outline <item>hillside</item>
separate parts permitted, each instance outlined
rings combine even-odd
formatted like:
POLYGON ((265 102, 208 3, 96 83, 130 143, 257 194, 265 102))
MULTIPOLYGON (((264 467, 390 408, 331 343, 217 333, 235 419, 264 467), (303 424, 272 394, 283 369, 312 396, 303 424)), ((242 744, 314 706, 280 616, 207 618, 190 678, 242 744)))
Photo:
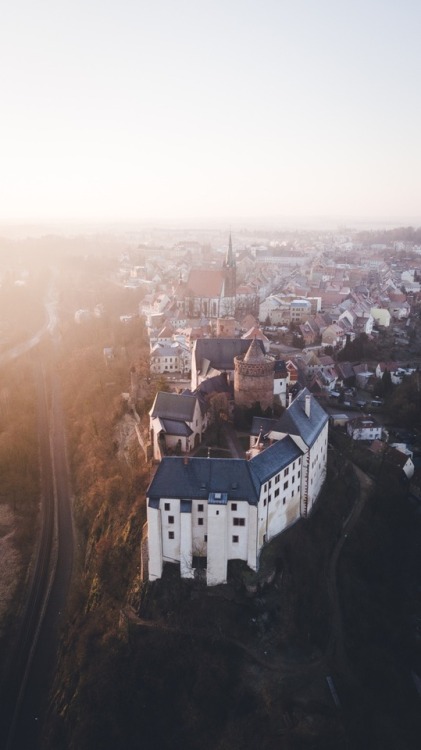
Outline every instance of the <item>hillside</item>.
MULTIPOLYGON (((163 580, 141 586, 139 578, 139 543, 144 514, 144 493, 148 478, 147 466, 118 461, 110 446, 111 424, 104 433, 96 426, 103 452, 98 469, 90 464, 89 473, 97 478, 90 487, 86 461, 75 469, 80 477, 76 513, 86 536, 86 548, 61 651, 45 746, 56 750, 100 748, 207 748, 214 750, 293 748, 416 748, 421 727, 417 714, 417 699, 407 660, 416 657, 416 645, 408 640, 409 610, 413 604, 411 582, 405 574, 416 551, 413 513, 399 485, 365 493, 354 529, 345 539, 342 525, 360 495, 359 482, 351 466, 331 458, 328 482, 311 518, 296 524, 267 547, 260 577, 254 581, 239 563, 231 565, 229 585, 207 589, 201 581, 181 581, 176 567, 167 566, 163 580), (330 676, 338 697, 336 704, 325 678, 330 676), (379 621, 391 624, 379 632, 379 621)), ((78 450, 86 450, 82 439, 78 450)))

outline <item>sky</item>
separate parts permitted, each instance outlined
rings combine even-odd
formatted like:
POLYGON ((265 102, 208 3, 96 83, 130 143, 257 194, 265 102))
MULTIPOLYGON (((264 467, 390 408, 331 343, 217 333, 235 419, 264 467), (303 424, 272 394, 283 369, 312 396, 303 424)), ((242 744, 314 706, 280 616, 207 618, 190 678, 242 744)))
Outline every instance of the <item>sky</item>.
POLYGON ((308 217, 370 217, 386 221, 421 217, 421 48, 421 5, 417 0, 176 0, 14 0, 3 7, 0 28, 0 222, 62 220, 139 221, 158 220, 308 217))

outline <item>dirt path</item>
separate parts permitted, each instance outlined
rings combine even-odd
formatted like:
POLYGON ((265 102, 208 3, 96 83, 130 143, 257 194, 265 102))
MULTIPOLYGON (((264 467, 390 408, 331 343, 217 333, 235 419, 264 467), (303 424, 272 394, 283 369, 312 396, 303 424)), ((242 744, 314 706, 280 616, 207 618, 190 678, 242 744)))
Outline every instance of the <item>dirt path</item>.
POLYGON ((14 514, 7 505, 0 505, 0 636, 2 635, 3 629, 3 621, 10 609, 11 604, 15 596, 19 580, 19 576, 21 565, 21 559, 19 554, 15 547, 13 537, 15 529, 15 523, 14 514))
POLYGON ((330 560, 327 583, 331 609, 331 626, 329 640, 326 652, 327 661, 334 666, 336 671, 341 671, 350 681, 355 682, 355 675, 345 652, 343 640, 342 617, 340 606, 337 583, 337 563, 343 547, 347 542, 348 537, 352 532, 358 520, 373 489, 373 481, 353 463, 353 468, 359 483, 359 494, 350 513, 344 522, 342 532, 335 547, 330 560))

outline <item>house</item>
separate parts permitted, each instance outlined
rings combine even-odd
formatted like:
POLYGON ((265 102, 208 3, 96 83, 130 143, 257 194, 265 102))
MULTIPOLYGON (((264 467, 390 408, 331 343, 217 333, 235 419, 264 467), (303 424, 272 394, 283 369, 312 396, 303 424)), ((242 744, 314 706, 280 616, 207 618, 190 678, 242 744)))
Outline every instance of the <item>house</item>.
POLYGON ((182 394, 157 392, 152 408, 149 413, 150 421, 151 442, 153 447, 153 455, 155 460, 160 460, 161 456, 167 450, 176 450, 182 452, 189 452, 201 442, 201 436, 207 425, 206 417, 198 396, 193 394, 182 394))
POLYGON ((370 312, 377 326, 384 327, 386 328, 390 326, 391 319, 392 317, 390 311, 385 307, 372 307, 370 312))
POLYGON ((402 443, 398 443, 388 444, 379 440, 374 440, 369 449, 375 454, 381 457, 382 462, 390 469, 394 470, 398 474, 403 474, 408 480, 413 477, 415 469, 413 461, 413 453, 402 443))
POLYGON ((167 345, 163 346, 156 344, 152 349, 150 355, 150 369, 151 373, 161 374, 166 373, 174 373, 178 372, 183 373, 190 371, 191 361, 191 355, 188 348, 176 343, 169 346, 167 345))
POLYGON ((158 467, 147 492, 147 506, 149 561, 148 567, 150 580, 161 578, 165 562, 179 562, 181 577, 192 578, 200 558, 205 562, 207 585, 214 585, 227 582, 227 562, 232 559, 243 559, 252 570, 257 570, 261 551, 265 543, 302 517, 306 517, 311 510, 323 484, 326 473, 328 416, 305 388, 290 405, 279 420, 271 421, 269 435, 272 444, 262 449, 258 442, 251 459, 232 459, 184 457, 164 457, 158 467))
POLYGON ((346 426, 347 434, 354 440, 366 440, 370 441, 377 440, 381 440, 382 434, 382 426, 371 416, 362 415, 349 420, 346 426))

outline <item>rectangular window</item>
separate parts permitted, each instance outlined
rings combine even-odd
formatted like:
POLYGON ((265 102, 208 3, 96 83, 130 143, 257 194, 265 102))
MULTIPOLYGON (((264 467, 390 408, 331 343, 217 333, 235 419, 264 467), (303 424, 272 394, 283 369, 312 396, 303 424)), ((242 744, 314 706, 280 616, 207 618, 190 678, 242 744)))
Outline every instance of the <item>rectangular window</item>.
POLYGON ((170 524, 174 524, 174 516, 169 516, 168 519, 168 523, 170 524))
POLYGON ((233 518, 233 525, 238 526, 245 526, 245 518, 241 518, 235 517, 237 518, 233 518))
POLYGON ((233 535, 232 540, 233 543, 238 543, 239 541, 239 537, 237 535, 233 535))
POLYGON ((275 484, 279 483, 280 479, 280 475, 277 475, 275 478, 275 484))
POLYGON ((283 489, 285 490, 287 489, 289 485, 288 481, 286 481, 285 483, 284 481, 283 489))
POLYGON ((208 538, 207 534, 205 534, 204 537, 204 541, 207 542, 208 538))
POLYGON ((232 503, 231 506, 232 511, 237 511, 237 503, 232 503))
POLYGON ((199 517, 198 520, 198 525, 203 526, 204 522, 204 521, 203 517, 199 517))
POLYGON ((285 468, 284 472, 284 476, 287 476, 289 473, 289 467, 288 467, 286 468, 285 468))
POLYGON ((278 497, 280 492, 280 491, 279 487, 278 489, 276 489, 274 493, 274 497, 278 497))
POLYGON ((284 496, 283 501, 283 505, 287 504, 286 503, 286 499, 284 496))
POLYGON ((300 470, 299 472, 298 470, 297 478, 299 479, 301 474, 300 470))
POLYGON ((203 512, 204 510, 204 506, 203 504, 199 504, 197 508, 198 512, 203 512))
POLYGON ((165 504, 164 502, 164 509, 165 511, 169 511, 170 509, 170 503, 166 502, 165 504))
POLYGON ((265 497, 263 502, 264 506, 264 508, 267 504, 267 500, 265 497))
POLYGON ((270 489, 272 485, 272 481, 270 480, 269 479, 268 485, 269 489, 270 489))
POLYGON ((171 530, 168 534, 168 538, 173 540, 174 538, 174 532, 172 531, 171 530))

